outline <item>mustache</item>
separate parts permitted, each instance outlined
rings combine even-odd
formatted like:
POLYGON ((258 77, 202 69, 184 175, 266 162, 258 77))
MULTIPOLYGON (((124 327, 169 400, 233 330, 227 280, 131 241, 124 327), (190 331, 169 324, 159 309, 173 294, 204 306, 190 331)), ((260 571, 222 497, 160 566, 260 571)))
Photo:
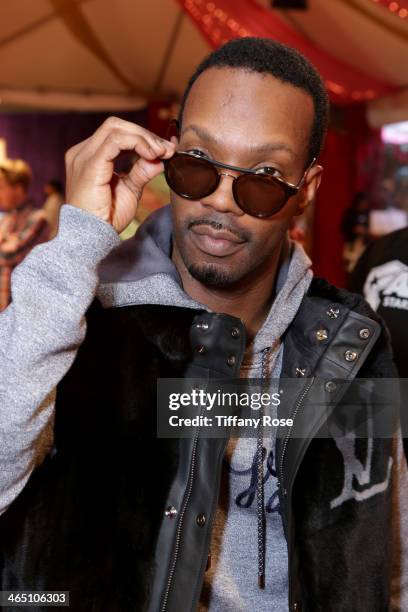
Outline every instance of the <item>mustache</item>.
POLYGON ((214 216, 210 218, 202 218, 190 220, 187 224, 188 229, 201 225, 209 226, 215 230, 224 230, 228 231, 235 236, 240 240, 245 241, 249 241, 250 237, 249 233, 237 228, 234 224, 222 222, 218 220, 214 216))

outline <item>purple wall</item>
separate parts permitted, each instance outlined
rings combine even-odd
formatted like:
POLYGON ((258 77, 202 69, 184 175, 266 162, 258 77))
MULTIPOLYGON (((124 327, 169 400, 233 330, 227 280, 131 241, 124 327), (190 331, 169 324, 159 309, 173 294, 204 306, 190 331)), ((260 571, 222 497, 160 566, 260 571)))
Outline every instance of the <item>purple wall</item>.
MULTIPOLYGON (((7 154, 9 158, 21 158, 28 162, 33 171, 34 177, 30 192, 30 194, 39 206, 44 202, 43 186, 49 179, 58 179, 63 182, 65 177, 64 162, 64 155, 66 150, 73 145, 89 137, 110 113, 60 113, 56 114, 0 114, 0 138, 5 138, 7 142, 7 154)), ((115 115, 144 126, 148 124, 148 109, 138 112, 114 113, 115 115)))

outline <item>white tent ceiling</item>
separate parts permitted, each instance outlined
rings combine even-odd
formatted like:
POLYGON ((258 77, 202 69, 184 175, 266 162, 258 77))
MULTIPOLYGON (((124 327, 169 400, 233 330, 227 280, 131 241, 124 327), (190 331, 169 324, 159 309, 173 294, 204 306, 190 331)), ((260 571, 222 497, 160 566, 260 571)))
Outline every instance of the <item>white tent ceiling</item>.
MULTIPOLYGON (((191 72, 210 49, 207 43, 176 0, 34 0, 3 1, 0 25, 0 99, 4 109, 23 108, 92 110, 141 108, 150 99, 179 97, 191 72)), ((309 0, 309 11, 278 11, 279 16, 323 50, 390 84, 402 87, 408 85, 408 19, 401 19, 373 0, 309 0)), ((267 7, 270 0, 257 0, 267 7)))
MULTIPOLYGON (((310 11, 279 11, 280 16, 284 18, 287 22, 324 51, 372 76, 398 86, 408 86, 408 19, 402 19, 396 14, 373 0, 309 0, 310 11)), ((270 5, 270 0, 258 0, 264 6, 270 5)))

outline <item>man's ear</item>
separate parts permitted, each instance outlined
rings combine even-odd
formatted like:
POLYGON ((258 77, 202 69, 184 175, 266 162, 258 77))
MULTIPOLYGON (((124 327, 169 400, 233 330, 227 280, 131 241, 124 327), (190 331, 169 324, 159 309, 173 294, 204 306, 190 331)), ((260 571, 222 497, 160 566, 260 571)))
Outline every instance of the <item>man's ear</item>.
POLYGON ((295 216, 301 215, 314 200, 321 181, 323 171, 323 167, 319 165, 313 165, 307 173, 302 187, 299 193, 297 206, 297 210, 295 216))

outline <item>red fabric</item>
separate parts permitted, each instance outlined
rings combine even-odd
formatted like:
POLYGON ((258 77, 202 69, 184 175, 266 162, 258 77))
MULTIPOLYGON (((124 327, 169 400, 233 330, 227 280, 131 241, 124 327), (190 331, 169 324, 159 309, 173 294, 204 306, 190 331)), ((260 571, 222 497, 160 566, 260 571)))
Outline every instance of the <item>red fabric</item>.
POLYGON ((350 162, 353 174, 353 185, 352 183, 353 194, 357 192, 364 192, 368 193, 372 192, 374 187, 382 176, 384 155, 383 151, 384 147, 381 137, 381 129, 376 130, 369 127, 366 118, 366 109, 364 105, 358 105, 347 108, 345 127, 350 144, 352 155, 350 162))
POLYGON ((168 136, 169 121, 174 118, 176 114, 173 109, 173 102, 166 100, 153 100, 149 102, 148 111, 148 129, 154 133, 164 138, 168 136))
POLYGON ((339 286, 344 286, 346 278, 343 269, 342 258, 343 240, 341 232, 341 223, 345 211, 351 203, 352 195, 353 173, 349 162, 352 151, 351 144, 346 135, 338 131, 330 130, 327 136, 326 145, 319 162, 324 168, 323 178, 317 196, 315 209, 314 226, 313 255, 312 254, 314 273, 339 286))
POLYGON ((342 220, 345 212, 351 204, 354 194, 358 191, 368 189, 368 184, 362 184, 361 161, 358 163, 359 158, 364 155, 367 143, 378 136, 377 132, 370 129, 365 120, 365 109, 363 105, 346 108, 343 117, 343 124, 335 129, 331 128, 328 133, 325 146, 319 160, 324 169, 322 182, 318 191, 315 207, 312 256, 314 270, 316 274, 339 286, 345 286, 346 278, 342 262, 343 238, 341 230, 342 220))
POLYGON ((402 16, 399 14, 401 10, 408 10, 408 0, 398 0, 398 2, 394 2, 393 0, 370 0, 373 2, 377 3, 386 8, 396 15, 396 17, 403 18, 407 18, 404 12, 402 16))
POLYGON ((180 5, 184 8, 211 46, 215 48, 231 39, 244 36, 254 36, 271 38, 296 48, 306 56, 316 67, 325 79, 326 85, 332 100, 339 104, 343 104, 375 98, 395 90, 396 88, 359 71, 350 64, 338 60, 320 49, 281 20, 274 11, 265 8, 259 5, 253 0, 178 0, 180 5))

